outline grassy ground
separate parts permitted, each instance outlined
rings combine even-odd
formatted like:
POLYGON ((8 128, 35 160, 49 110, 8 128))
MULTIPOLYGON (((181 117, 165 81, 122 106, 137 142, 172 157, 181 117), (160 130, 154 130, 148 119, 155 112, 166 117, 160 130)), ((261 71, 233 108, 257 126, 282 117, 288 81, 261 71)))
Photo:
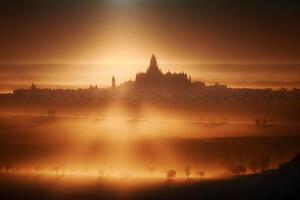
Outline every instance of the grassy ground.
POLYGON ((253 199, 289 199, 293 197, 292 195, 298 195, 299 183, 299 176, 283 181, 278 177, 274 171, 270 171, 263 174, 243 176, 228 179, 184 180, 177 180, 169 182, 161 179, 143 179, 131 178, 127 179, 117 178, 89 178, 65 176, 64 177, 46 176, 26 176, 1 174, 0 179, 0 194, 2 200, 11 199, 17 200, 20 199, 46 199, 50 200, 63 199, 70 199, 74 200, 81 199, 162 199, 253 199))

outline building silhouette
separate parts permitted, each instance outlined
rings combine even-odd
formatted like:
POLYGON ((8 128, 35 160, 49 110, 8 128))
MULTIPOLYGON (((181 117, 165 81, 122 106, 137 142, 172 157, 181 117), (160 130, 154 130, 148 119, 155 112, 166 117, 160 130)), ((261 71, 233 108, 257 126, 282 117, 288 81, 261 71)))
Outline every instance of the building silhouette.
POLYGON ((163 75, 163 74, 159 68, 157 62, 155 55, 153 54, 151 58, 149 68, 147 70, 146 75, 152 77, 158 77, 163 75))
POLYGON ((160 69, 156 58, 154 54, 153 54, 151 58, 149 67, 148 68, 145 73, 141 72, 137 74, 136 75, 135 85, 138 87, 156 88, 158 87, 177 88, 189 86, 192 84, 191 78, 185 73, 170 73, 172 72, 163 73, 160 69))
POLYGON ((112 78, 112 82, 111 86, 113 89, 116 88, 116 81, 114 75, 112 78))

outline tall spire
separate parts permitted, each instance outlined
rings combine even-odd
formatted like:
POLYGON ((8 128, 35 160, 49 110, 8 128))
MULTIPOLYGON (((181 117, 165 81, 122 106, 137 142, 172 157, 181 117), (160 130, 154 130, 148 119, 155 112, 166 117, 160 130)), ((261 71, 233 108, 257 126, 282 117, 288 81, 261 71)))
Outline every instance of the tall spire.
POLYGON ((114 89, 116 86, 116 81, 114 75, 112 78, 112 88, 114 89))
POLYGON ((157 61, 155 55, 153 54, 150 61, 150 67, 159 67, 157 65, 157 61))
POLYGON ((153 54, 150 61, 150 65, 147 71, 147 74, 161 74, 161 72, 159 68, 158 67, 157 60, 154 54, 153 54))

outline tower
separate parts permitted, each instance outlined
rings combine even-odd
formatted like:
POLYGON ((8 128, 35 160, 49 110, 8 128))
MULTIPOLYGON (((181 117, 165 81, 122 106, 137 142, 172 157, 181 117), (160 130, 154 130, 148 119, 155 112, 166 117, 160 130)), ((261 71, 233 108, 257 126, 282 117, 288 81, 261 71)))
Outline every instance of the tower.
POLYGON ((159 68, 158 67, 157 60, 154 54, 153 54, 151 58, 149 68, 147 70, 147 74, 161 74, 161 72, 159 68))
POLYGON ((116 81, 114 75, 112 78, 112 86, 110 86, 114 89, 116 86, 116 81))
POLYGON ((158 68, 157 63, 157 61, 155 55, 153 54, 150 61, 150 66, 148 67, 154 67, 158 68))

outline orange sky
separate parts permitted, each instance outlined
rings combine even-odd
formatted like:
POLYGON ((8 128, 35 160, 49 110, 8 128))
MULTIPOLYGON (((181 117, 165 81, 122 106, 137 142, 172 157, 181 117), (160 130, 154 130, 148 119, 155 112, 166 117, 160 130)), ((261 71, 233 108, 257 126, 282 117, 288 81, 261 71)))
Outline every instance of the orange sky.
POLYGON ((299 65, 284 65, 287 64, 300 63, 300 2, 295 0, 254 0, 250 1, 204 0, 92 0, 0 0, 0 91, 10 91, 17 87, 24 87, 34 82, 39 85, 50 86, 64 85, 73 86, 87 86, 91 84, 97 84, 101 86, 108 86, 113 75, 117 77, 118 83, 134 78, 137 72, 146 70, 150 57, 154 52, 158 59, 159 64, 163 71, 186 72, 191 75, 194 80, 202 80, 211 84, 217 82, 228 84, 232 86, 251 87, 298 87, 300 82, 299 74, 300 70, 299 65), (251 64, 246 66, 236 65, 227 65, 213 66, 207 64, 251 64), (35 62, 42 65, 32 66, 35 62), (6 64, 22 64, 16 66, 6 64))
POLYGON ((0 4, 0 21, 1 27, 0 44, 0 63, 86 63, 109 64, 146 64, 150 55, 154 52, 159 55, 161 63, 288 63, 300 63, 300 54, 299 39, 300 29, 298 24, 300 17, 300 7, 297 1, 289 0, 285 1, 273 0, 262 1, 254 0, 250 2, 242 1, 227 1, 207 0, 199 1, 191 0, 165 1, 151 0, 74 0, 47 0, 43 1, 33 0, 3 0, 0 4))

